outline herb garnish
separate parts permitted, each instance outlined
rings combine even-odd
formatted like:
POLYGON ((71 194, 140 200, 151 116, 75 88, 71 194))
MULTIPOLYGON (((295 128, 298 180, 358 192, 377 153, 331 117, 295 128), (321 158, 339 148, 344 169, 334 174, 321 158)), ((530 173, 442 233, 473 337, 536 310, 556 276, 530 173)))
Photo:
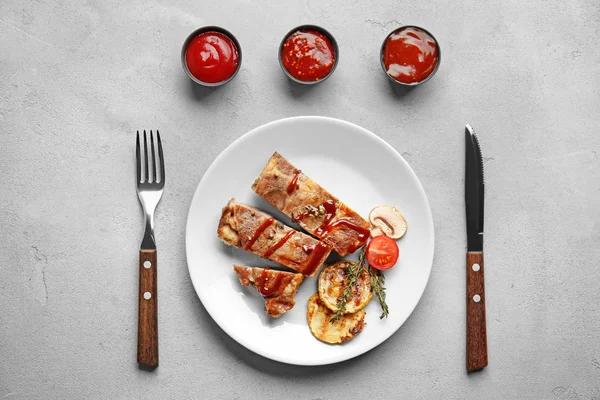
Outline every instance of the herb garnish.
POLYGON ((291 217, 292 221, 296 222, 308 216, 318 217, 325 214, 325 209, 322 205, 317 208, 311 205, 305 205, 305 206, 295 211, 291 212, 291 217))
POLYGON ((346 267, 346 273, 347 277, 342 295, 338 299, 337 310, 331 318, 330 321, 332 323, 341 319, 344 314, 347 302, 352 294, 352 290, 358 278, 362 273, 365 267, 366 262, 365 257, 365 253, 363 249, 359 256, 359 260, 350 264, 346 267))
POLYGON ((384 284, 385 284, 385 278, 382 272, 369 266, 368 270, 371 278, 371 288, 377 297, 380 303, 381 308, 383 312, 380 316, 380 319, 386 318, 389 314, 389 310, 386 301, 386 296, 384 284))
POLYGON ((374 292, 380 303, 383 313, 380 317, 381 319, 388 316, 389 310, 385 300, 386 295, 384 286, 385 279, 383 273, 370 267, 365 258, 365 249, 363 248, 359 256, 359 260, 348 265, 346 269, 347 280, 345 282, 345 286, 342 294, 338 299, 337 310, 330 319, 330 323, 333 323, 341 319, 344 314, 347 302, 350 298, 354 286, 360 275, 364 272, 368 272, 371 279, 371 290, 374 292))

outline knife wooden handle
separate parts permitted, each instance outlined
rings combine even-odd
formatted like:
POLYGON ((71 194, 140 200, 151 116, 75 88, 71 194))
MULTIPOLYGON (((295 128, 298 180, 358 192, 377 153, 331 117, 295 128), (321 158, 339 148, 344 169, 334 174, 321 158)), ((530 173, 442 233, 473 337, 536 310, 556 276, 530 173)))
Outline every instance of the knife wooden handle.
POLYGON ((466 366, 468 371, 473 371, 481 369, 488 365, 486 326, 485 292, 484 281, 484 258, 482 252, 467 252, 467 297, 466 301, 467 305, 467 337, 466 366))
POLYGON ((139 297, 138 320, 138 339, 137 362, 145 366, 152 368, 158 367, 158 335, 157 290, 157 250, 140 250, 139 257, 139 297))

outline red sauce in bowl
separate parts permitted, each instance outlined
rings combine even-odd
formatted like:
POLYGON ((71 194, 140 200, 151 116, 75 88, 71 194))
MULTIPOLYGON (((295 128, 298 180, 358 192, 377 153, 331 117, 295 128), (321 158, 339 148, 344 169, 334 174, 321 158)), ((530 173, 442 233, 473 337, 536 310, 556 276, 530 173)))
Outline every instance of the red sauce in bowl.
POLYGON ((195 78, 203 82, 210 83, 218 83, 227 80, 236 72, 239 62, 239 54, 236 46, 230 38, 224 34, 219 32, 210 31, 202 33, 193 39, 186 48, 185 55, 185 59, 188 70, 195 78))
POLYGON ((317 81, 327 76, 333 68, 336 58, 335 49, 329 37, 323 33, 316 30, 307 29, 296 32, 287 37, 281 49, 281 56, 283 65, 290 75, 299 80, 307 82, 317 81))
POLYGON ((405 27, 391 34, 386 40, 383 50, 383 61, 387 74, 397 81, 408 84, 417 83, 422 81, 432 74, 439 60, 438 48, 435 39, 426 32, 418 28, 412 27, 405 27))

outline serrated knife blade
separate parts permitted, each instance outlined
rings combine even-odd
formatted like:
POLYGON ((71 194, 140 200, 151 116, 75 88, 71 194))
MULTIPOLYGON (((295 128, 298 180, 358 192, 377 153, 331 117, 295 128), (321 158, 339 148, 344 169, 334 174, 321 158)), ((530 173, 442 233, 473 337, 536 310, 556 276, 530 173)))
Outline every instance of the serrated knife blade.
POLYGON ((467 231, 468 251, 483 251, 484 200, 484 186, 483 163, 479 141, 472 127, 467 124, 465 130, 465 200, 467 224, 467 231))

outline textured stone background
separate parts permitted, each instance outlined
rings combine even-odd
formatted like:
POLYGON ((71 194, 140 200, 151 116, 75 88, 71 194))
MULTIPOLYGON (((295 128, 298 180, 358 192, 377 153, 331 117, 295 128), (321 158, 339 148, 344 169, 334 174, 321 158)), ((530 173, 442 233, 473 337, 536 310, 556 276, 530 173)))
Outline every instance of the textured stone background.
POLYGON ((0 4, 0 360, 0 399, 64 398, 264 398, 319 399, 367 398, 486 399, 600 399, 600 160, 600 4, 597 0, 505 1, 493 5, 478 1, 328 1, 184 1, 175 6, 166 1, 69 1, 3 0, 0 4), (260 124, 288 116, 313 114, 343 118, 372 130, 397 148, 416 171, 429 197, 436 225, 436 252, 431 280, 419 305, 405 325, 383 345, 352 361, 314 369, 278 364, 252 354, 226 336, 204 310, 191 285, 185 260, 184 233, 188 207, 197 183, 213 159, 236 138, 260 124), (153 374, 138 369, 135 360, 137 299, 137 252, 142 233, 141 212, 133 185, 135 129, 160 129, 163 136, 169 181, 157 215, 156 232, 163 262, 159 273, 161 366, 153 374), (465 350, 463 164, 463 126, 470 122, 480 135, 486 167, 486 269, 490 366, 481 373, 467 375, 464 368, 465 350), (380 70, 377 51, 386 33, 401 24, 418 24, 432 31, 441 43, 443 60, 433 81, 408 93, 395 93, 380 70), (306 91, 290 85, 279 68, 275 54, 282 36, 295 25, 312 22, 323 25, 335 35, 341 48, 340 64, 332 79, 306 91), (244 56, 242 70, 233 82, 217 90, 195 89, 180 67, 180 47, 187 34, 199 26, 214 24, 228 28, 240 39, 244 56))

